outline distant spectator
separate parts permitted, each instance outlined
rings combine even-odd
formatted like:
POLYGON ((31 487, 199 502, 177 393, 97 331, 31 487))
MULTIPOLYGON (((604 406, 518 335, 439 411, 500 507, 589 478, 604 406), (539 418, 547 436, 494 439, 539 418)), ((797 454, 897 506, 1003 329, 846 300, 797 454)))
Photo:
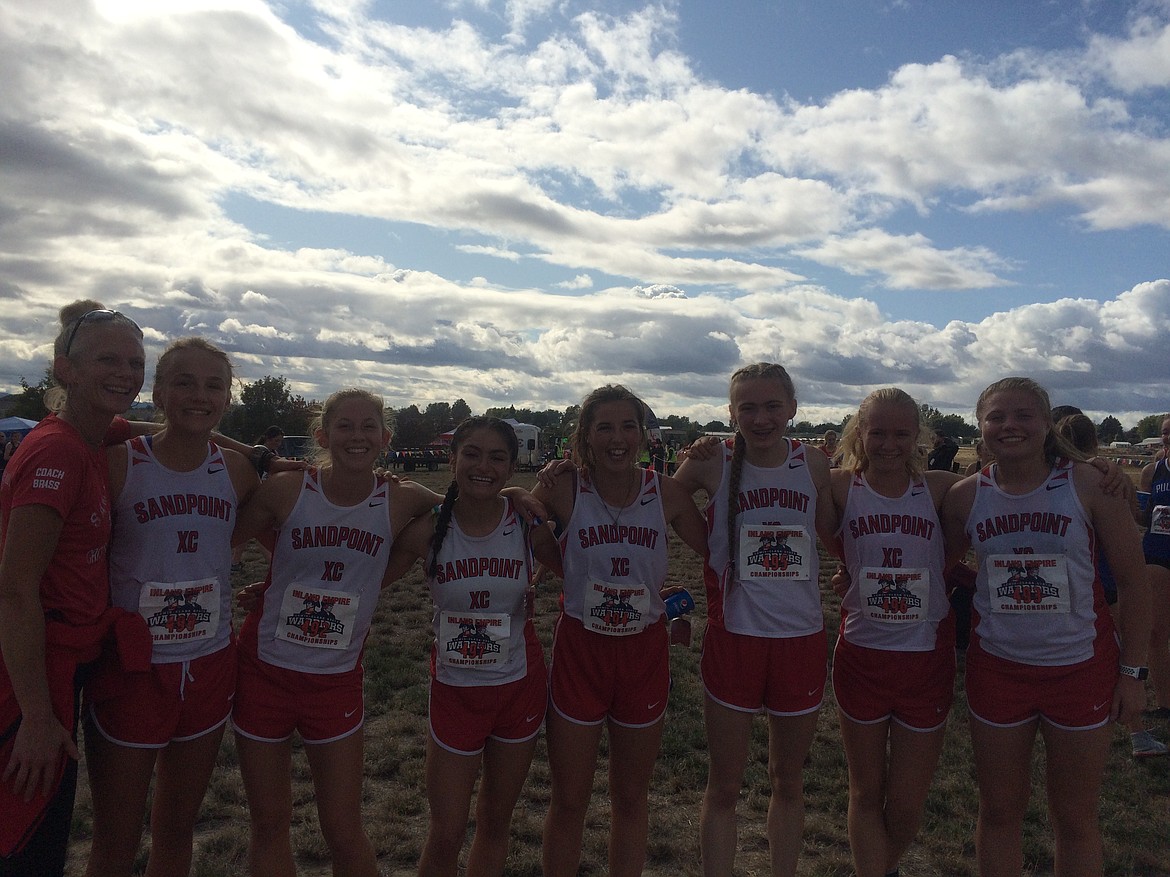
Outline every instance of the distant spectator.
POLYGON ((830 429, 825 432, 823 436, 823 444, 820 448, 829 459, 831 468, 836 468, 839 464, 838 444, 839 436, 837 431, 830 429))
POLYGON ((940 434, 935 437, 934 445, 928 456, 928 470, 952 471, 954 459, 958 451, 958 445, 951 437, 940 434))
POLYGON ((976 458, 973 462, 968 465, 964 473, 966 475, 971 475, 980 471, 992 461, 992 456, 987 449, 982 439, 978 439, 974 447, 976 458))

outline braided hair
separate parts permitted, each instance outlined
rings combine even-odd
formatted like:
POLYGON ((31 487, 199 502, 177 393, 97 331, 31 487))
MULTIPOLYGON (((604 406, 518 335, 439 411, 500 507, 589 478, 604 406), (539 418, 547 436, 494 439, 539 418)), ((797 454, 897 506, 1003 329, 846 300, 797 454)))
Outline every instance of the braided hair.
MULTIPOLYGON (((519 444, 515 431, 507 422, 495 417, 482 415, 470 417, 462 421, 453 432, 449 450, 450 460, 453 466, 463 443, 474 432, 480 429, 487 429, 496 433, 504 442, 508 450, 510 462, 513 466, 517 463, 519 454, 519 444)), ((437 512, 427 566, 427 575, 432 578, 436 575, 438 568, 438 556, 448 530, 459 493, 457 480, 453 477, 437 512)))
MULTIPOLYGON (((727 517, 727 537, 729 569, 733 569, 736 562, 738 536, 736 521, 739 511, 739 489, 746 452, 746 442, 736 423, 729 477, 727 517)), ((732 374, 729 386, 729 397, 733 397, 737 385, 748 380, 778 380, 791 400, 795 401, 796 397, 794 385, 791 378, 783 366, 775 363, 757 362, 742 367, 732 374)), ((734 409, 731 416, 734 422, 734 409)))

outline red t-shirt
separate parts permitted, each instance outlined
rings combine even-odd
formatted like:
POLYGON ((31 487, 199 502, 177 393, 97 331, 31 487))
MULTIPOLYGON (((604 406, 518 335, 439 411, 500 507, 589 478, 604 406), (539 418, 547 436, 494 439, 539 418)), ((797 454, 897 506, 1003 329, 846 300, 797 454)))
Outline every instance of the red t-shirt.
MULTIPOLYGON (((29 433, 5 470, 0 490, 0 547, 6 542, 10 511, 14 508, 39 504, 54 509, 64 521, 59 542, 41 581, 41 600, 45 613, 73 625, 92 624, 109 606, 107 549, 111 525, 105 449, 91 447, 74 427, 51 414, 29 433)), ((116 417, 107 435, 106 442, 123 441, 131 434, 127 421, 116 417)))

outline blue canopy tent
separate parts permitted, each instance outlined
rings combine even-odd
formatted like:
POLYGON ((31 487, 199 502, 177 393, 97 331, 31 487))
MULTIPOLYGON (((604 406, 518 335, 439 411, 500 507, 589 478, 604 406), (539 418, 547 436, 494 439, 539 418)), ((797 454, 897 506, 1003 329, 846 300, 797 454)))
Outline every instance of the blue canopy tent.
POLYGON ((37 421, 30 420, 18 417, 7 417, 0 419, 0 432, 7 433, 17 432, 22 434, 27 434, 31 429, 37 425, 37 421))

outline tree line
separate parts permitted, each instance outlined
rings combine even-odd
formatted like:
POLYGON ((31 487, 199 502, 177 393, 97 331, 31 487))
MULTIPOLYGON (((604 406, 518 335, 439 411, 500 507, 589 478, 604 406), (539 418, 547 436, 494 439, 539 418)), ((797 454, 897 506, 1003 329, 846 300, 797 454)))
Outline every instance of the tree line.
MULTIPOLYGON (((293 393, 285 376, 265 376, 253 382, 244 382, 220 426, 222 433, 251 444, 271 425, 279 426, 287 435, 307 435, 320 404, 293 393)), ((453 402, 431 402, 421 409, 414 403, 393 412, 394 447, 400 448, 424 447, 474 413, 461 397, 453 402)), ((536 425, 550 441, 568 436, 575 427, 580 406, 571 405, 562 410, 551 408, 540 410, 511 406, 487 408, 484 414, 536 425)), ((1135 426, 1126 430, 1115 416, 1105 416, 1097 426, 1098 439, 1103 446, 1118 440, 1137 444, 1144 439, 1160 435, 1164 412, 1142 417, 1135 426)), ((39 420, 46 414, 41 398, 51 385, 48 370, 40 382, 31 386, 22 376, 21 390, 9 400, 7 415, 39 420)), ((957 414, 944 414, 936 408, 922 404, 923 419, 935 433, 970 441, 978 436, 978 428, 957 414)), ((671 429, 678 442, 684 444, 707 432, 731 432, 728 422, 713 420, 702 423, 675 414, 658 417, 659 426, 671 429)), ((798 420, 789 431, 796 436, 818 436, 829 430, 842 432, 849 416, 837 422, 798 420)))

